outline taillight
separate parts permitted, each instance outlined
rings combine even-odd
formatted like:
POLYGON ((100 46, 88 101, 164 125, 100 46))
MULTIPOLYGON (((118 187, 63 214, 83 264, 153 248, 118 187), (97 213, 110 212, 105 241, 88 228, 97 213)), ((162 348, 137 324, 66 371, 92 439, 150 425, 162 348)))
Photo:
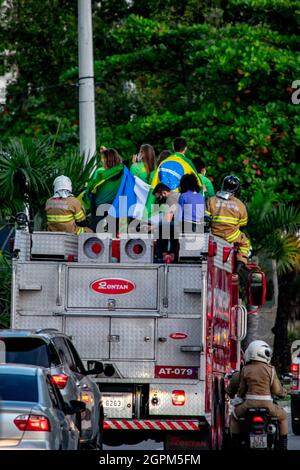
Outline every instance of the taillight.
POLYGON ((263 423, 264 421, 264 419, 260 416, 254 416, 252 420, 254 423, 263 423))
POLYGON ((299 365, 298 363, 296 364, 291 364, 290 369, 292 376, 291 390, 298 390, 299 386, 299 365))
POLYGON ((290 369, 290 371, 293 375, 294 373, 298 374, 299 372, 299 364, 291 364, 290 369))
POLYGON ((66 387, 68 380, 68 375, 64 374, 54 374, 56 375, 52 375, 52 379, 55 383, 59 389, 63 389, 66 387))
POLYGON ((50 423, 47 417, 42 415, 34 415, 30 414, 32 415, 20 415, 14 419, 14 423, 19 430, 24 431, 31 431, 50 432, 51 428, 50 423))
POLYGON ((183 406, 185 403, 185 392, 182 390, 176 390, 172 391, 172 404, 175 406, 183 406))

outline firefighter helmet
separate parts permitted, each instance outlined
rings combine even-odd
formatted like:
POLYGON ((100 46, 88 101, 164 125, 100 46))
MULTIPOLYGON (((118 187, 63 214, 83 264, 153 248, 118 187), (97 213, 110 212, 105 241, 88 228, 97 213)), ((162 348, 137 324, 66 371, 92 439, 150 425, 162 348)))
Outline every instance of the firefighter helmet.
POLYGON ((68 191, 71 193, 72 191, 72 183, 69 177, 63 176, 65 175, 61 175, 57 177, 56 177, 53 183, 54 187, 54 192, 56 193, 63 190, 68 191))
POLYGON ((238 192, 241 186, 239 178, 233 175, 229 175, 224 178, 222 185, 222 191, 228 192, 234 194, 238 192))
POLYGON ((272 355, 272 350, 270 346, 265 342, 260 340, 256 340, 251 342, 245 352, 245 362, 248 363, 253 360, 267 363, 268 364, 270 363, 272 355))

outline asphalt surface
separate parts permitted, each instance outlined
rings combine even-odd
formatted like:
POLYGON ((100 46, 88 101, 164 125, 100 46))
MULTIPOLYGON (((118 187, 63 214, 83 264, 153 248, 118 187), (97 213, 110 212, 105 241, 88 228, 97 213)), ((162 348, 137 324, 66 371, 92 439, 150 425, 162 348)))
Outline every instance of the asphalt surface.
MULTIPOLYGON (((156 442, 151 440, 147 440, 135 445, 125 445, 114 447, 104 446, 104 450, 134 450, 150 451, 151 450, 163 450, 163 442, 156 442)), ((286 406, 284 407, 288 414, 289 420, 288 450, 300 450, 300 436, 296 436, 292 433, 291 424, 290 406, 286 406)))

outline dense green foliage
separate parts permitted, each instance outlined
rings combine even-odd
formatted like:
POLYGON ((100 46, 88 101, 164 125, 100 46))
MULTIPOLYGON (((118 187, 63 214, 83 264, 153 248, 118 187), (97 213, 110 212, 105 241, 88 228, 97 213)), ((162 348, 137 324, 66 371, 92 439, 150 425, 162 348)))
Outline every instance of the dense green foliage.
MULTIPOLYGON (((249 198, 261 179, 270 191, 274 191, 278 199, 288 202, 299 196, 300 171, 296 161, 300 156, 300 107, 291 103, 292 82, 299 78, 300 58, 298 51, 300 18, 298 2, 293 0, 231 0, 223 1, 183 0, 117 1, 93 2, 94 45, 96 92, 97 134, 98 144, 114 146, 128 159, 144 141, 153 144, 158 152, 165 148, 171 148, 172 139, 180 133, 189 139, 190 156, 203 154, 209 166, 209 172, 218 185, 225 174, 233 172, 241 176, 246 191, 244 197, 249 198)), ((57 156, 64 155, 78 145, 77 76, 77 45, 76 2, 69 0, 9 0, 2 8, 1 19, 0 48, 15 52, 6 56, 6 68, 17 67, 15 79, 9 87, 7 103, 2 108, 0 127, 3 141, 12 136, 56 136, 55 146, 57 156)))

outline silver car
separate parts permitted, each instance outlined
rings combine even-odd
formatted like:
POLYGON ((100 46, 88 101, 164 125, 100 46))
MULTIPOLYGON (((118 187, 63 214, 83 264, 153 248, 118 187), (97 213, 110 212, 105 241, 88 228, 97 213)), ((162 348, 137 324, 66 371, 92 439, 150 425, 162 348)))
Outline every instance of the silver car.
POLYGON ((98 449, 102 448, 104 415, 100 392, 96 383, 91 380, 89 376, 98 373, 102 372, 103 367, 101 363, 95 363, 93 370, 86 370, 70 338, 65 334, 53 329, 41 329, 37 330, 0 330, 0 346, 5 352, 2 362, 36 365, 47 368, 66 402, 70 403, 71 400, 80 400, 86 404, 86 410, 73 416, 74 423, 80 430, 81 447, 98 449))
POLYGON ((44 368, 19 365, 8 365, 2 364, 0 368, 0 450, 6 449, 13 450, 33 449, 40 450, 76 450, 79 446, 80 437, 79 432, 71 418, 71 414, 85 408, 84 404, 80 402, 72 402, 72 406, 64 402, 59 391, 53 382, 48 372, 44 368))

